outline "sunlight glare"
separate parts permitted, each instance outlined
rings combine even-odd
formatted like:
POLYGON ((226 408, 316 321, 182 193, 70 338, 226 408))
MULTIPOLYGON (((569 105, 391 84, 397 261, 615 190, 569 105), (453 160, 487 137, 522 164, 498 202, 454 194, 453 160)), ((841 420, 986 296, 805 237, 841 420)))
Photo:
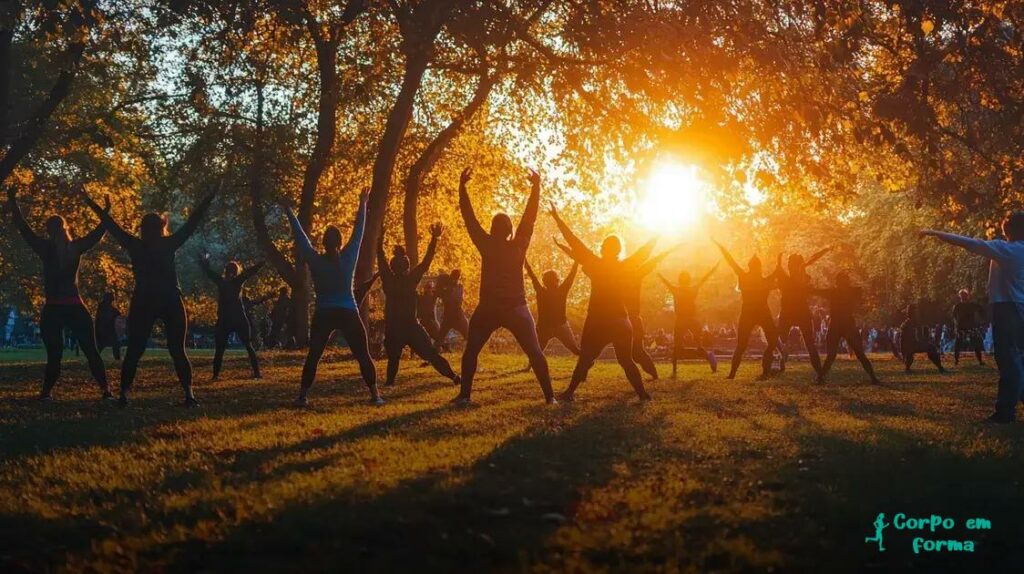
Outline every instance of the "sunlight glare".
POLYGON ((662 233, 677 233, 692 228, 700 223, 708 209, 708 193, 707 184, 702 180, 697 166, 671 162, 665 162, 654 166, 643 185, 643 194, 637 205, 635 216, 638 222, 651 230, 662 233))

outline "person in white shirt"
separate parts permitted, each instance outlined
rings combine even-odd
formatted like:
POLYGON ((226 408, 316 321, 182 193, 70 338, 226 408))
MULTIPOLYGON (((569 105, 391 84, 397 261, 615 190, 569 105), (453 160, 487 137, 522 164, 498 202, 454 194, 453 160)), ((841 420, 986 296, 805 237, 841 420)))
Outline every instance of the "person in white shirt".
POLYGON ((992 311, 992 326, 994 354, 999 373, 999 385, 995 411, 985 422, 1000 423, 1014 422, 1017 402, 1024 399, 1024 210, 1009 213, 1002 223, 1002 230, 1005 240, 984 240, 931 230, 920 231, 922 236, 934 237, 990 259, 988 290, 992 311))

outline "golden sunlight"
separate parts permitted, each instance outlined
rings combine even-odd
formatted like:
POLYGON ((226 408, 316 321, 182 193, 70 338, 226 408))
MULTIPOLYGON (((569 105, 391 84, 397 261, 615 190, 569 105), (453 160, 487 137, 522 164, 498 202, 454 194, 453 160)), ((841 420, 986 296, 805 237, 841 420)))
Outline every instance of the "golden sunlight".
POLYGON ((643 184, 643 193, 638 202, 635 212, 635 218, 639 223, 652 230, 661 233, 678 233, 699 225, 708 209, 708 186, 701 177, 697 166, 668 161, 654 165, 643 184))

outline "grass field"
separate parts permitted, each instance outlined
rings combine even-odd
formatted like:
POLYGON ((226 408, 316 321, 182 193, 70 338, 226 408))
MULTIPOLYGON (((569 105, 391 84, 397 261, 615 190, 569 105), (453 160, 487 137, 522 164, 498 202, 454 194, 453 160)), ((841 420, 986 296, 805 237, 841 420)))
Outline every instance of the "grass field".
MULTIPOLYGON (((678 377, 649 384, 654 402, 638 405, 614 363, 599 363, 573 405, 545 406, 520 357, 485 356, 472 408, 449 407, 454 390, 439 376, 409 360, 382 408, 371 407, 352 363, 327 356, 309 410, 292 410, 301 356, 294 354, 265 354, 265 380, 248 381, 244 359, 232 354, 226 380, 209 384, 210 358, 196 356, 198 409, 179 408, 180 393, 168 364, 157 350, 141 369, 135 403, 125 411, 100 401, 80 362, 70 361, 52 404, 34 402, 41 367, 36 356, 0 356, 0 570, 136 571, 347 571, 467 572, 494 571, 888 571, 894 569, 1020 571, 1022 552, 1022 425, 982 426, 994 396, 995 370, 971 366, 941 377, 922 364, 914 375, 904 375, 893 360, 876 359, 885 387, 868 386, 856 364, 842 359, 827 387, 812 386, 805 362, 767 383, 755 383, 755 365, 745 364, 736 382, 708 374, 705 364, 688 364, 678 377), (885 530, 885 553, 865 542, 877 513, 954 517, 956 528, 938 533, 885 530), (913 553, 912 540, 975 540, 974 553, 913 553), (991 519, 992 530, 971 532, 963 525, 973 516, 991 519)), ((564 388, 573 364, 567 357, 551 360, 557 389, 564 388)))

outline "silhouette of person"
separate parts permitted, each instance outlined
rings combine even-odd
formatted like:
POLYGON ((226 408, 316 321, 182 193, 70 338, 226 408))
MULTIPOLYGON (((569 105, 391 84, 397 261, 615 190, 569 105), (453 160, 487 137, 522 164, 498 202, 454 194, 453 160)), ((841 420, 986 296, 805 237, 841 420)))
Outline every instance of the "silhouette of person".
POLYGON ((290 312, 291 302, 290 293, 288 287, 280 287, 278 291, 278 295, 270 311, 270 329, 266 339, 266 343, 267 347, 272 348, 279 346, 286 347, 286 343, 282 339, 286 322, 290 312))
MULTIPOLYGON (((642 294, 642 282, 672 250, 670 249, 636 266, 629 275, 625 293, 625 302, 632 329, 632 358, 635 363, 654 380, 658 380, 658 374, 655 363, 645 347, 645 338, 646 332, 645 323, 640 313, 642 294)), ((646 258, 653 249, 654 245, 653 241, 644 245, 641 249, 648 251, 640 256, 646 258)))
POLYGON ((560 282, 557 272, 553 270, 548 270, 543 273, 542 280, 538 279, 530 265, 526 261, 525 268, 533 286, 536 295, 537 309, 537 322, 536 326, 537 336, 542 349, 545 349, 552 338, 557 339, 571 352, 575 355, 579 355, 580 351, 575 335, 569 323, 566 310, 567 298, 577 275, 579 264, 575 262, 565 280, 560 282))
MULTIPOLYGON (((440 326, 436 316, 436 311, 437 303, 439 298, 433 282, 427 281, 423 285, 416 299, 416 313, 418 321, 432 339, 436 340, 439 335, 440 326)), ((396 246, 394 255, 406 256, 403 248, 396 246)))
MULTIPOLYGON (((39 400, 52 400, 52 391, 59 378, 64 347, 64 329, 68 330, 84 352, 92 375, 99 386, 104 398, 112 398, 103 362, 97 348, 93 319, 79 294, 78 275, 82 256, 99 242, 106 232, 102 222, 85 236, 73 239, 62 216, 52 215, 46 219, 47 238, 43 238, 35 233, 25 218, 17 202, 15 187, 7 187, 8 206, 14 225, 30 248, 42 261, 45 302, 40 314, 39 327, 47 358, 39 400)), ((109 212, 110 205, 108 200, 102 211, 109 212)))
POLYGON ((879 513, 874 522, 875 534, 873 537, 865 537, 865 543, 873 542, 877 543, 879 552, 884 552, 885 550, 883 543, 884 541, 883 530, 890 525, 884 522, 885 514, 883 513, 879 513))
POLYGON ((904 362, 905 372, 910 373, 914 359, 915 353, 925 353, 929 359, 938 369, 940 373, 945 373, 937 347, 930 339, 927 326, 921 324, 918 320, 918 310, 917 305, 911 304, 905 308, 905 318, 900 327, 900 339, 901 355, 904 362))
POLYGON ((984 365, 983 354, 983 338, 981 334, 981 325, 978 319, 984 316, 984 310, 981 305, 971 301, 971 292, 965 288, 958 292, 958 302, 954 304, 952 309, 955 331, 954 354, 954 364, 958 365, 962 350, 969 347, 973 350, 979 365, 984 365))
POLYGON ((710 278, 718 268, 721 263, 717 263, 699 280, 692 285, 690 274, 685 271, 680 272, 677 284, 673 284, 663 276, 659 274, 660 279, 672 295, 675 318, 672 357, 672 376, 677 377, 677 363, 683 356, 685 349, 685 339, 688 334, 692 338, 699 353, 706 356, 712 373, 717 372, 717 359, 714 354, 713 350, 706 350, 702 343, 702 328, 697 318, 696 299, 701 288, 710 278))
POLYGON ((626 306, 627 290, 631 288, 637 270, 645 261, 650 248, 645 245, 633 256, 621 259, 623 247, 620 239, 613 235, 603 239, 599 256, 593 253, 572 231, 552 205, 550 212, 567 243, 556 245, 582 266, 582 271, 591 279, 591 293, 586 317, 580 339, 580 353, 568 388, 560 396, 560 400, 573 401, 578 387, 586 378, 590 369, 603 350, 610 344, 614 348, 617 360, 641 402, 650 400, 650 395, 645 390, 639 368, 633 360, 633 339, 632 327, 626 306))
MULTIPOLYGON (((806 268, 812 265, 828 252, 831 248, 824 248, 813 254, 805 261, 801 254, 791 254, 788 260, 788 273, 780 266, 776 269, 777 280, 781 295, 781 306, 778 318, 778 332, 783 335, 788 335, 793 327, 799 329, 816 378, 820 374, 821 364, 815 340, 815 332, 809 304, 810 288, 810 278, 806 272, 806 268)), ((781 347, 780 372, 785 370, 785 365, 789 354, 787 345, 781 347)))
POLYGON ((470 403, 473 382, 480 352, 493 333, 501 327, 508 329, 526 354, 547 402, 555 403, 547 362, 538 340, 535 323, 526 301, 523 271, 527 251, 533 232, 539 208, 540 176, 532 169, 529 176, 531 189, 527 204, 518 227, 513 231, 512 219, 506 214, 500 212, 492 218, 490 232, 485 231, 476 217, 467 189, 472 173, 472 168, 466 168, 460 176, 459 193, 459 207, 470 237, 482 258, 479 302, 470 319, 466 346, 462 358, 462 372, 461 391, 453 401, 457 404, 470 403))
POLYGON ((116 327, 117 319, 122 316, 121 312, 114 304, 114 294, 106 291, 97 309, 95 320, 95 326, 97 349, 100 353, 108 346, 112 347, 113 356, 116 361, 121 361, 121 344, 116 327))
POLYGON ((992 423, 1009 423, 1015 420, 1016 405, 1024 396, 1024 311, 1021 307, 1024 303, 1024 211, 1015 211, 1007 214, 1002 222, 1001 228, 1004 239, 984 240, 931 230, 922 230, 921 236, 933 237, 989 259, 988 293, 991 306, 992 336, 995 361, 999 372, 999 383, 995 411, 986 421, 992 423))
POLYGON ((217 316, 214 332, 215 352, 213 362, 213 381, 219 380, 223 362, 223 358, 230 335, 234 332, 243 344, 249 359, 252 379, 261 379, 258 359, 253 344, 253 330, 249 315, 249 311, 243 303, 242 292, 245 283, 259 272, 264 265, 261 261, 243 271, 241 265, 234 260, 226 263, 220 276, 209 265, 209 254, 204 254, 199 260, 199 265, 202 271, 217 288, 217 316))
MULTIPOLYGON (((762 357, 762 372, 757 380, 765 380, 770 377, 774 352, 779 342, 779 335, 767 301, 770 291, 777 287, 777 272, 764 277, 760 260, 755 254, 749 261, 747 270, 742 269, 725 247, 716 241, 713 241, 737 276, 741 293, 742 304, 737 326, 737 339, 728 379, 734 379, 754 328, 760 326, 764 334, 767 344, 762 357)), ((781 266, 781 253, 777 267, 781 266)))
POLYGON ((403 249, 391 258, 390 263, 386 260, 382 233, 377 253, 378 272, 380 276, 385 297, 384 318, 384 348, 388 359, 386 386, 393 385, 397 374, 403 350, 407 346, 427 361, 443 376, 458 384, 459 380, 446 359, 438 352, 431 337, 416 319, 416 296, 418 284, 429 269, 435 255, 438 240, 442 232, 442 226, 437 223, 430 227, 431 239, 423 260, 410 271, 410 262, 403 249))
POLYGON ((139 363, 146 349, 156 321, 161 320, 165 328, 167 348, 184 394, 184 405, 190 407, 198 406, 192 387, 192 367, 186 352, 187 315, 178 280, 175 258, 177 251, 197 229, 217 193, 215 188, 199 202, 184 224, 174 233, 168 233, 166 217, 156 213, 148 213, 143 216, 138 237, 125 230, 82 190, 81 194, 84 201, 101 219, 111 235, 128 252, 136 285, 129 306, 127 326, 128 336, 126 353, 121 372, 120 404, 126 407, 139 363))
POLYGON ((461 269, 453 269, 448 275, 442 274, 435 284, 435 290, 442 304, 442 316, 435 342, 439 348, 443 346, 450 332, 454 330, 460 334, 465 339, 468 335, 469 320, 463 308, 464 291, 461 282, 461 269))
POLYGON ((308 405, 308 393, 315 380, 318 365, 326 348, 336 331, 340 331, 359 367, 361 375, 369 391, 371 403, 378 405, 384 404, 376 384, 376 369, 369 351, 366 329, 359 314, 354 292, 353 279, 365 225, 367 193, 365 189, 360 195, 353 229, 348 242, 343 245, 341 232, 335 225, 328 225, 323 234, 323 253, 316 252, 306 232, 288 205, 282 206, 289 221, 299 257, 306 263, 312 277, 316 301, 310 329, 309 348, 303 367, 300 393, 294 404, 301 407, 308 405))
POLYGON ((834 287, 823 289, 811 289, 811 293, 825 297, 830 302, 830 318, 826 335, 826 349, 827 355, 818 378, 818 383, 824 383, 838 352, 840 341, 845 340, 847 344, 861 364, 873 384, 881 384, 864 352, 862 339, 854 317, 854 312, 861 302, 862 290, 858 287, 852 286, 847 272, 840 272, 836 275, 834 287))

